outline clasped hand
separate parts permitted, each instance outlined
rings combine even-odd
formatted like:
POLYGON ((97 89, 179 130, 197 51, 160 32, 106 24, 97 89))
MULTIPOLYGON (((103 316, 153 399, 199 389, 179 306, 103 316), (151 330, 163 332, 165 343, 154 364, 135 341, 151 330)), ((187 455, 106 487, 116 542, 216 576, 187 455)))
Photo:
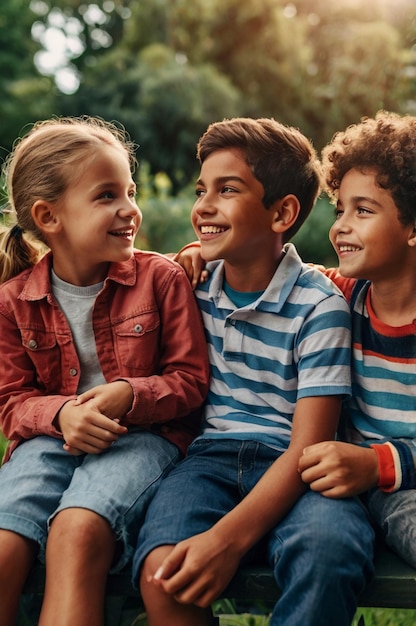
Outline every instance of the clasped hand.
POLYGON ((312 490, 316 491, 329 498, 342 498, 354 496, 364 492, 377 484, 379 475, 377 454, 372 448, 336 441, 326 441, 309 446, 304 450, 299 462, 298 470, 303 481, 309 485, 312 490))
POLYGON ((228 585, 237 570, 241 557, 233 546, 224 544, 224 540, 214 528, 183 541, 177 544, 165 559, 151 580, 155 584, 161 586, 166 594, 173 595, 176 601, 185 604, 193 604, 202 608, 208 607, 228 585))
POLYGON ((129 383, 125 381, 117 381, 97 386, 80 395, 76 400, 69 401, 61 408, 57 420, 57 425, 63 435, 65 441, 64 448, 68 453, 76 455, 84 453, 98 454, 113 444, 119 437, 127 432, 127 427, 120 424, 120 420, 130 409, 133 398, 133 392, 129 383))

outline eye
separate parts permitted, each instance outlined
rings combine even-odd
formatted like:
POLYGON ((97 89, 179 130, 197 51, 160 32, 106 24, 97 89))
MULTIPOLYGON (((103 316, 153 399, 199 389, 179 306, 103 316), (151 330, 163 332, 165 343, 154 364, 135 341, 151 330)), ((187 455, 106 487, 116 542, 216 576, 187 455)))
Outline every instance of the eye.
POLYGON ((357 213, 360 214, 370 214, 373 212, 363 207, 357 207, 357 213))
POLYGON ((232 187, 228 186, 224 186, 221 191, 221 193, 237 193, 238 191, 238 190, 232 187))
POLYGON ((199 197, 205 194, 207 192, 204 189, 200 188, 196 188, 195 193, 197 197, 199 197))
POLYGON ((104 191, 99 195, 99 199, 113 199, 114 197, 114 196, 113 192, 109 191, 104 191))
POLYGON ((335 220, 337 220, 341 218, 344 212, 342 209, 338 208, 335 211, 335 220))

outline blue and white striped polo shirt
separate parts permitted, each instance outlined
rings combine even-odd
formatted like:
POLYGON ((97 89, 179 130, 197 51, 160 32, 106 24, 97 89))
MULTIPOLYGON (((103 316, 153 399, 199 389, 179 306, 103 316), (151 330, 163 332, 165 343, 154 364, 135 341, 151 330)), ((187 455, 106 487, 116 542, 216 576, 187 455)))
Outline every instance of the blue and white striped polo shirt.
POLYGON ((223 261, 208 264, 211 271, 210 279, 195 291, 204 320, 211 367, 211 383, 205 409, 204 437, 222 437, 257 440, 282 451, 287 448, 290 440, 293 416, 297 399, 313 396, 350 395, 350 371, 351 349, 350 318, 348 306, 338 289, 319 271, 303 263, 292 244, 286 244, 284 257, 266 290, 250 305, 236 309, 223 290, 223 261))

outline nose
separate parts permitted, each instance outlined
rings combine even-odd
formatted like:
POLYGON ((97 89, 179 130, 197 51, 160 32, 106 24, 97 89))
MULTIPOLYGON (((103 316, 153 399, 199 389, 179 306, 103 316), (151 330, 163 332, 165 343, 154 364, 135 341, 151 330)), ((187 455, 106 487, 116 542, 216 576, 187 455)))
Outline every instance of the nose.
POLYGON ((127 220, 135 225, 137 231, 140 227, 142 220, 142 214, 140 209, 134 197, 128 196, 122 202, 118 211, 118 214, 122 219, 127 220))
POLYGON ((130 217, 134 217, 140 214, 141 216, 141 212, 137 204, 135 197, 128 196, 123 200, 119 209, 119 213, 123 216, 130 217))
POLYGON ((203 216, 205 214, 211 214, 215 212, 215 205, 213 201, 208 192, 205 193, 197 197, 193 207, 193 212, 199 216, 203 216))
POLYGON ((349 222, 345 214, 346 213, 343 214, 337 218, 332 227, 333 228, 335 232, 339 233, 340 232, 345 232, 349 230, 350 230, 349 222))

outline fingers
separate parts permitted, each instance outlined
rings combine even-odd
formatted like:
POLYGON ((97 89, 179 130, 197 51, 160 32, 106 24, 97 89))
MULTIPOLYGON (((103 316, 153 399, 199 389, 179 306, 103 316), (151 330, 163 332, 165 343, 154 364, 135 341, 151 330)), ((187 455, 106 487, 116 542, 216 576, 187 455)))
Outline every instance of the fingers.
POLYGON ((65 442, 63 446, 64 450, 70 454, 74 456, 78 456, 83 454, 85 453, 81 450, 77 448, 73 447, 69 445, 65 442))
POLYGON ((98 413, 94 413, 86 418, 77 422, 73 423, 70 427, 66 428, 64 434, 66 449, 70 454, 77 454, 76 449, 83 453, 98 454, 112 445, 119 437, 127 432, 127 428, 121 425, 116 421, 110 419, 98 413))

